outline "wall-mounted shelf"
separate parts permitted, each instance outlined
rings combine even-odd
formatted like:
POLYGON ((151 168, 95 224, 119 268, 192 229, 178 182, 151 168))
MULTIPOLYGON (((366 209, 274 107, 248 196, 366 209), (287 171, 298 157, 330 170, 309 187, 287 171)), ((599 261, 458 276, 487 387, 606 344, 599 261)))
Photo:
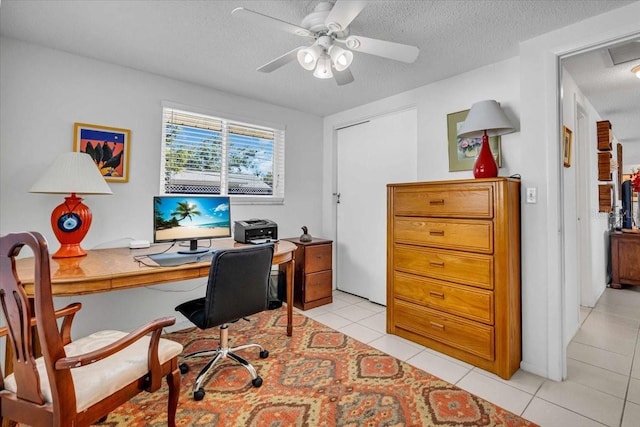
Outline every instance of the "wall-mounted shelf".
POLYGON ((612 212, 613 202, 613 194, 614 186, 610 184, 603 184, 598 186, 599 188, 599 212, 608 213, 612 212))
POLYGON ((612 169, 611 164, 612 156, 611 152, 598 152, 598 181, 612 181, 613 177, 612 176, 612 169))
POLYGON ((607 120, 603 121, 597 121, 597 140, 598 150, 603 151, 612 151, 612 141, 613 137, 611 127, 611 123, 607 120))

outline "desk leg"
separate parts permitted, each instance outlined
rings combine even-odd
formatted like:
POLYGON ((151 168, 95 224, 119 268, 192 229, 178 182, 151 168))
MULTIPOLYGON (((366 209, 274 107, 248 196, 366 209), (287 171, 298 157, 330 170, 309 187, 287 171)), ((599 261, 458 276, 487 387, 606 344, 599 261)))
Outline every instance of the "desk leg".
POLYGON ((292 323, 293 311, 293 289, 295 265, 295 259, 293 259, 286 263, 286 290, 287 320, 287 336, 292 336, 292 331, 293 327, 292 323))

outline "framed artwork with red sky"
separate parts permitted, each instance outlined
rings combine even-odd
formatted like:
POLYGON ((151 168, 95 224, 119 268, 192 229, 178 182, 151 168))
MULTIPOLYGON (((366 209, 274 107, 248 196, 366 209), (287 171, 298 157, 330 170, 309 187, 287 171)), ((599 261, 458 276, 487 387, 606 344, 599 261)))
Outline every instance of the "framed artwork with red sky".
POLYGON ((83 152, 89 154, 105 179, 110 182, 128 182, 129 170, 129 160, 130 130, 121 128, 117 128, 83 123, 74 123, 74 151, 83 152))

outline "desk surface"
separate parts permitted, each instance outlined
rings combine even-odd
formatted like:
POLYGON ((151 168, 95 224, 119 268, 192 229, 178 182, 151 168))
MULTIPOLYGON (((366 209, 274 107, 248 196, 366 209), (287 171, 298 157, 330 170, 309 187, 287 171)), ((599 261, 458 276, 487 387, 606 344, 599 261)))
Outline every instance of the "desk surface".
MULTIPOLYGON (((157 253, 163 246, 157 246, 146 249, 115 248, 91 250, 87 251, 87 256, 70 258, 50 259, 52 291, 55 296, 65 296, 89 294, 177 281, 208 276, 210 261, 186 264, 172 267, 154 267, 146 266, 134 260, 134 256, 157 253)), ((22 258, 17 261, 17 270, 28 294, 33 296, 33 258, 22 258)), ((274 264, 281 264, 290 261, 296 248, 294 244, 286 241, 281 241, 275 244, 274 264)), ((235 242, 231 239, 214 240, 212 249, 246 246, 235 242)), ((146 263, 155 264, 147 258, 146 263)))
MULTIPOLYGON (((204 277, 208 277, 210 261, 186 264, 170 267, 156 267, 146 266, 136 261, 133 256, 157 253, 162 247, 157 246, 146 249, 119 248, 88 250, 87 256, 70 258, 50 259, 52 290, 53 296, 69 296, 90 294, 160 284, 204 277)), ((280 241, 275 244, 273 265, 286 264, 287 301, 293 301, 294 256, 296 245, 287 241, 280 241)), ((33 257, 17 259, 16 264, 17 272, 28 295, 34 295, 34 276, 33 257)), ((247 246, 236 242, 232 239, 217 239, 212 241, 212 249, 218 249, 247 246)), ((287 304, 287 335, 292 336, 292 304, 287 304)), ((149 259, 147 263, 154 264, 149 259)))

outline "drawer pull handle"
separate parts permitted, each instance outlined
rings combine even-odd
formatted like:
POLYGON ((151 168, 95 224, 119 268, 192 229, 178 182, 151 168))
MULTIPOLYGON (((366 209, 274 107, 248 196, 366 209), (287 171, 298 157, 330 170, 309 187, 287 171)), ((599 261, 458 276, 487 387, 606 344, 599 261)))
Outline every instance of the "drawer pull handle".
POLYGON ((429 292, 429 293, 432 297, 442 299, 444 299, 444 294, 440 292, 432 291, 429 292))
POLYGON ((445 203, 444 199, 437 199, 435 200, 430 200, 429 203, 431 205, 444 205, 445 203))
POLYGON ((429 262, 430 266, 435 267, 444 268, 444 262, 441 262, 431 261, 429 262))
POLYGON ((444 230, 430 230, 429 233, 430 235, 435 236, 444 236, 444 230))
POLYGON ((441 324, 431 321, 430 323, 432 327, 432 328, 441 330, 442 331, 446 330, 445 329, 445 326, 441 324))

